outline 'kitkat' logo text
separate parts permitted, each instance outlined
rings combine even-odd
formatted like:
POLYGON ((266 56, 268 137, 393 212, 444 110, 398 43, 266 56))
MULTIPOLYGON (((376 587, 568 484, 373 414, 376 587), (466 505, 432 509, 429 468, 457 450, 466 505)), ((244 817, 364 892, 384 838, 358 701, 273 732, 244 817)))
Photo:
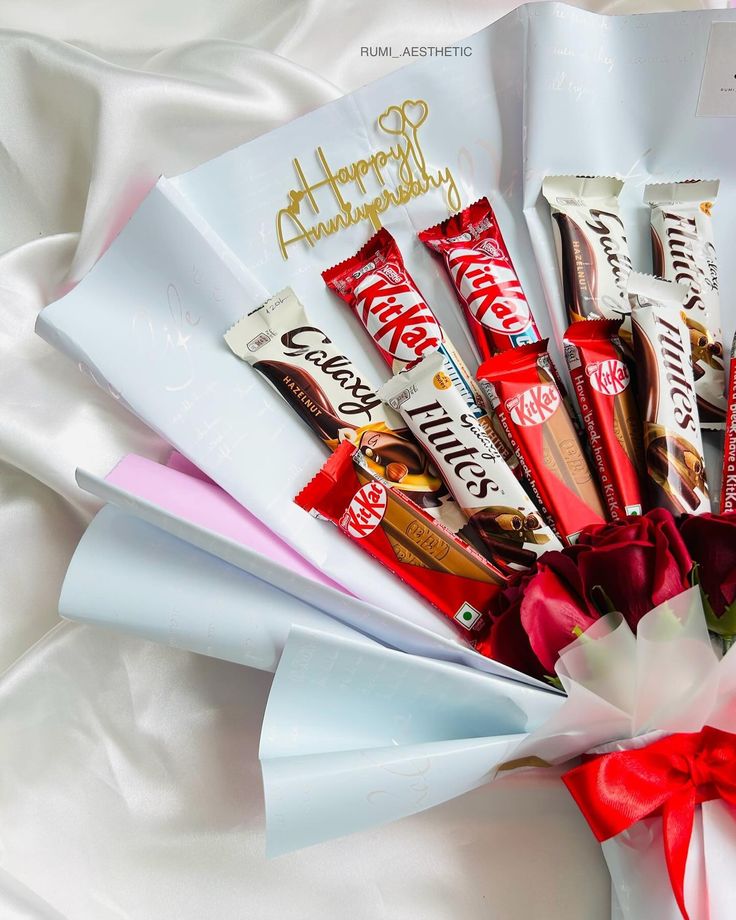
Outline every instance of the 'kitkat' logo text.
POLYGON ((375 343, 395 359, 408 362, 413 361, 437 350, 442 340, 441 330, 435 317, 417 290, 404 274, 392 266, 387 265, 364 276, 355 288, 358 314, 375 343))
POLYGON ((512 419, 516 424, 528 427, 534 426, 547 421, 558 410, 560 403, 560 396, 556 387, 548 384, 535 385, 506 401, 505 406, 512 419))
POLYGON ((589 365, 587 369, 587 374, 592 387, 601 394, 609 396, 615 396, 626 390, 630 382, 630 375, 628 369, 624 363, 617 359, 609 359, 589 365))
POLYGON ((523 291, 512 266, 495 244, 490 243, 490 251, 464 246, 454 247, 448 254, 448 266, 454 281, 473 316, 483 325, 496 332, 508 335, 518 335, 531 325, 531 314, 523 291))
POLYGON ((380 524, 383 519, 387 506, 387 495, 385 487, 380 482, 370 482, 359 489, 353 497, 340 522, 341 527, 347 531, 350 536, 359 539, 367 538, 380 524))

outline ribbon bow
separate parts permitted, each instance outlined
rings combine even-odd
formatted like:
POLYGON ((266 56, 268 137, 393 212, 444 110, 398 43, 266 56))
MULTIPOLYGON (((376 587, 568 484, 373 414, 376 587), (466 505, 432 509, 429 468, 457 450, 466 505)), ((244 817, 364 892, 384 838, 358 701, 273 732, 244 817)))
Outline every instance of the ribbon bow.
POLYGON ((699 732, 673 734, 642 748, 600 755, 567 772, 562 778, 599 841, 603 842, 629 828, 643 818, 661 814, 663 821, 663 837, 666 861, 673 892, 683 918, 689 920, 684 899, 684 877, 696 806, 704 802, 720 798, 736 806, 736 735, 707 726, 699 732))

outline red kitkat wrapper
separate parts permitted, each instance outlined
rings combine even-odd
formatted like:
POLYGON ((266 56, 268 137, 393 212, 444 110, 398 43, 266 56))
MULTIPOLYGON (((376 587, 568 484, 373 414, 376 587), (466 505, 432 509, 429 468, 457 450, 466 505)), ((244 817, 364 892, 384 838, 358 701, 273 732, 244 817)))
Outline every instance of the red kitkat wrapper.
POLYGON ((736 335, 732 344, 726 396, 727 410, 720 506, 721 513, 730 512, 736 512, 736 335))
POLYGON ((323 279, 354 311, 368 332, 382 356, 393 372, 397 373, 422 358, 437 351, 443 352, 447 373, 460 389, 474 414, 485 414, 482 397, 473 378, 407 270, 396 242, 384 227, 354 256, 323 272, 323 279))
POLYGON ((345 440, 335 451, 317 474, 294 500, 305 511, 323 516, 338 526, 345 535, 394 573, 449 618, 453 619, 475 645, 484 639, 490 627, 489 609, 493 600, 506 583, 506 578, 471 547, 372 472, 355 446, 345 440))
POLYGON ((540 505, 544 508, 552 525, 562 540, 573 544, 584 526, 604 523, 605 512, 589 465, 551 369, 546 339, 498 355, 481 364, 478 378, 497 412, 515 449, 540 505))
POLYGON ((494 428, 478 386, 457 350, 449 339, 406 268, 398 245, 388 230, 382 228, 354 256, 321 273, 325 283, 351 307, 394 374, 398 373, 423 358, 437 352, 442 353, 444 364, 443 370, 457 387, 473 416, 494 443, 504 459, 512 469, 519 467, 513 451, 494 428))
POLYGON ((615 520, 643 513, 643 433, 630 372, 618 334, 621 320, 590 320, 572 324, 564 336, 565 355, 598 473, 599 485, 611 518, 615 520))
POLYGON ((442 255, 468 324, 483 359, 526 343, 538 341, 540 336, 493 211, 487 198, 483 198, 439 224, 418 234, 420 240, 434 251, 442 255))

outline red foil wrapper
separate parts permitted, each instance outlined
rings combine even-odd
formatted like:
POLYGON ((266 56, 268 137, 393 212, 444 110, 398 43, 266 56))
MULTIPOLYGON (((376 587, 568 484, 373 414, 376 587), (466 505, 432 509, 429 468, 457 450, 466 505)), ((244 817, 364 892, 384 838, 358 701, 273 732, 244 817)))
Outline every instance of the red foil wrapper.
POLYGON ((598 474, 599 486, 611 518, 615 520, 643 513, 643 435, 631 376, 618 335, 621 320, 592 320, 571 325, 564 337, 565 355, 598 474))
POLYGON ((442 255, 469 327, 484 361, 495 354, 541 338, 489 201, 483 198, 441 223, 418 234, 420 240, 434 251, 442 255))
POLYGON ((722 513, 729 512, 736 512, 736 335, 732 344, 730 366, 726 396, 727 408, 721 495, 720 502, 720 509, 722 513))
POLYGON ((326 518, 338 526, 347 537, 393 572, 445 615, 456 622, 475 646, 485 638, 490 626, 489 610, 493 600, 506 582, 504 576, 471 547, 368 469, 362 454, 350 442, 343 442, 307 486, 300 492, 295 501, 302 509, 326 518))
POLYGON ((323 273, 324 282, 350 305, 368 332, 382 356, 393 372, 397 373, 427 355, 440 351, 445 359, 446 372, 461 391, 466 401, 476 416, 485 414, 482 397, 470 373, 451 342, 447 339, 439 322, 406 269, 396 242, 385 228, 377 233, 357 254, 323 273))
POLYGON ((561 539, 568 543, 574 543, 581 530, 587 525, 604 523, 605 511, 596 487, 593 475, 555 379, 547 350, 547 340, 542 340, 495 356, 480 366, 478 377, 501 420, 537 499, 561 539))
POLYGON ((437 352, 442 353, 445 372, 458 389, 472 414, 494 443, 504 459, 513 468, 518 467, 513 450, 495 429, 488 415, 482 395, 472 375, 425 300, 405 266, 400 250, 391 234, 384 228, 377 233, 352 257, 321 273, 325 283, 352 308, 394 374, 398 373, 423 358, 437 352))

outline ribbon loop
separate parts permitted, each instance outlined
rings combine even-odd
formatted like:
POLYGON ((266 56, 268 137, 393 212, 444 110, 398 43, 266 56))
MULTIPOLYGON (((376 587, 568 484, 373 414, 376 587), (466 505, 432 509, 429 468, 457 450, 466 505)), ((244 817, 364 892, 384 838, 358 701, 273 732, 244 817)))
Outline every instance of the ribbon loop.
POLYGON ((690 761, 689 766, 691 781, 695 788, 699 790, 711 784, 714 778, 714 772, 707 751, 701 749, 696 752, 690 761))
POLYGON ((684 897, 685 872, 696 807, 703 802, 721 798, 736 806, 736 735, 706 725, 700 732, 674 734, 641 748, 599 755, 564 774, 562 778, 599 841, 603 842, 626 830, 642 819, 652 816, 662 815, 665 857, 674 896, 684 920, 689 920, 684 897))

